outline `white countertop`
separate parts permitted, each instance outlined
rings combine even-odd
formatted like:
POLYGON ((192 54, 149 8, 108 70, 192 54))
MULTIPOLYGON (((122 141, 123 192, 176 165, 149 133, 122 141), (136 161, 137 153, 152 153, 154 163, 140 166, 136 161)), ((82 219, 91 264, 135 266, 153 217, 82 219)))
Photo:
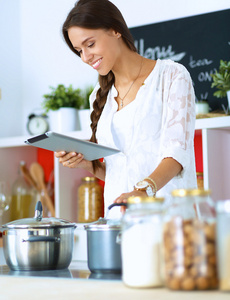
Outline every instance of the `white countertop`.
POLYGON ((168 300, 166 299, 175 300, 194 300, 194 296, 198 300, 202 300, 206 299, 211 300, 217 299, 219 300, 230 299, 230 294, 217 291, 191 292, 180 292, 170 291, 166 289, 134 289, 126 287, 121 281, 94 280, 80 279, 75 279, 71 280, 67 279, 51 278, 23 277, 9 277, 2 276, 0 279, 0 300, 10 299, 25 300, 47 299, 64 300, 64 299, 71 300, 118 300, 168 300))

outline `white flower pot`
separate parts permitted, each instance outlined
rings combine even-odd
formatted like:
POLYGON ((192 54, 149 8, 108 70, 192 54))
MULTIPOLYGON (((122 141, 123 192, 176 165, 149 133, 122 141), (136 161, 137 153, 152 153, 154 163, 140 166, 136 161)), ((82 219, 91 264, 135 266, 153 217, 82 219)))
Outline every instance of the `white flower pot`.
POLYGON ((89 132, 91 131, 90 123, 91 125, 90 114, 90 109, 82 109, 78 111, 79 115, 80 127, 81 130, 89 132))
POLYGON ((63 133, 71 131, 80 130, 79 120, 78 115, 78 110, 74 108, 67 108, 63 107, 56 111, 50 111, 49 114, 49 118, 50 130, 56 132, 63 133))
POLYGON ((196 115, 201 114, 205 114, 209 113, 209 106, 207 102, 198 102, 195 104, 196 110, 196 115))
POLYGON ((228 106, 229 112, 230 110, 230 90, 228 91, 227 92, 228 106))

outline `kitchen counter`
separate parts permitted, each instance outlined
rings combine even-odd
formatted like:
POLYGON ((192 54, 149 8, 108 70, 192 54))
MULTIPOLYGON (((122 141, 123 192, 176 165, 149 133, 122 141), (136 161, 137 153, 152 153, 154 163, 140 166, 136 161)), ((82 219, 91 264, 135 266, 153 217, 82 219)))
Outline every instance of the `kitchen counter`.
POLYGON ((195 291, 191 292, 171 291, 165 288, 136 289, 125 286, 119 276, 102 276, 91 274, 87 267, 87 262, 72 261, 68 269, 57 271, 38 271, 33 273, 12 271, 5 265, 5 261, 3 257, 2 249, 0 246, 0 300, 29 300, 33 299, 46 300, 65 300, 63 299, 72 300, 119 300, 164 300, 168 299, 173 300, 194 300, 194 296, 198 300, 202 300, 206 299, 211 300, 230 300, 230 293, 225 293, 218 291, 195 291))
POLYGON ((22 300, 32 299, 34 300, 49 299, 61 300, 65 299, 70 300, 74 299, 87 300, 105 300, 126 300, 135 300, 139 299, 150 300, 164 300, 168 299, 173 300, 178 300, 183 299, 190 300, 194 300, 194 296, 198 300, 202 300, 206 299, 211 300, 217 299, 220 300, 229 299, 229 293, 222 293, 218 291, 190 292, 177 292, 159 288, 155 289, 132 289, 125 286, 121 281, 117 280, 110 281, 106 280, 98 280, 76 279, 70 280, 66 279, 62 279, 30 277, 10 277, 0 276, 0 299, 9 300, 13 299, 22 300))

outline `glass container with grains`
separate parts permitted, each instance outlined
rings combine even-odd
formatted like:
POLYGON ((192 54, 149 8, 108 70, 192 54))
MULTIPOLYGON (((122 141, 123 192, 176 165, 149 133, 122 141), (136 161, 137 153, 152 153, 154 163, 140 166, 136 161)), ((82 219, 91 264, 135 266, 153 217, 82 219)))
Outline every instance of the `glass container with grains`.
POLYGON ((203 290, 214 289, 218 287, 216 247, 216 226, 215 207, 210 195, 210 190, 193 189, 189 190, 179 189, 172 192, 173 199, 171 204, 168 208, 165 216, 163 233, 164 249, 165 275, 165 283, 168 288, 174 290, 203 290))
POLYGON ((82 182, 78 189, 78 212, 77 214, 78 218, 78 222, 82 223, 86 223, 95 221, 99 219, 99 218, 103 216, 103 190, 96 177, 85 177, 83 179, 82 177, 82 182))

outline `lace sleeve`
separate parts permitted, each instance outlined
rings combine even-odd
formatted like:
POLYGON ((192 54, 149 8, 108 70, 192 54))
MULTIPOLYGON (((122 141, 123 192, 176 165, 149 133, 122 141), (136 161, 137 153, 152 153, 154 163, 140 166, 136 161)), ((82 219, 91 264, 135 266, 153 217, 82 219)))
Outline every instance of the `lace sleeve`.
POLYGON ((166 76, 166 84, 168 92, 165 93, 165 97, 163 100, 163 129, 161 141, 161 159, 168 157, 172 157, 180 163, 185 170, 191 160, 192 151, 194 151, 194 141, 195 119, 195 96, 190 75, 186 68, 179 64, 175 64, 176 67, 170 70, 166 76))

